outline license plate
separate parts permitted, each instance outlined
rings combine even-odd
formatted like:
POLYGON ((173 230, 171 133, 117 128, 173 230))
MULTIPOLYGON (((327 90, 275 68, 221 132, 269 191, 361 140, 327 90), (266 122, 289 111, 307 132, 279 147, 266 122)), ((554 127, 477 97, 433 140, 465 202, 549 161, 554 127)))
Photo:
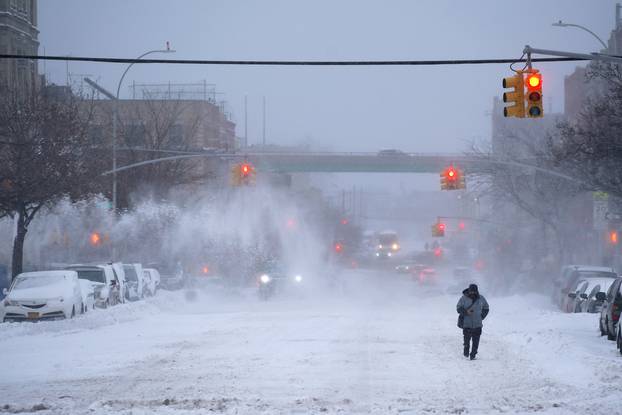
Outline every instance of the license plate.
POLYGON ((37 312, 28 312, 27 317, 28 315, 28 319, 35 319, 39 318, 39 313, 37 312))

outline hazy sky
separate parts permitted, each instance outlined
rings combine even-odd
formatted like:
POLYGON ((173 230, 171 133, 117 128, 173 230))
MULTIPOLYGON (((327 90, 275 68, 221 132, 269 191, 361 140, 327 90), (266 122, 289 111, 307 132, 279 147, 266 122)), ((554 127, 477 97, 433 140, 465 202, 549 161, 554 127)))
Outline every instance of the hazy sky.
MULTIPOLYGON (((478 1, 414 0, 407 1, 323 0, 304 1, 284 0, 242 1, 89 0, 39 1, 40 52, 54 55, 135 57, 147 50, 163 48, 167 39, 178 52, 171 57, 182 59, 439 59, 506 58, 519 57, 525 44, 541 48, 587 52, 599 49, 599 43, 585 32, 576 29, 551 27, 551 23, 560 19, 587 26, 607 41, 614 22, 615 0, 549 0, 514 2, 497 0, 478 1)), ((136 65, 129 72, 121 92, 127 94, 130 82, 196 82, 204 80, 215 83, 226 99, 238 125, 237 136, 244 135, 244 95, 249 99, 249 143, 261 141, 261 99, 265 95, 268 103, 268 142, 283 144, 294 144, 309 140, 319 146, 346 151, 375 151, 382 148, 397 148, 407 151, 461 152, 469 140, 489 138, 492 98, 502 94, 501 79, 511 73, 506 65, 437 67, 372 67, 358 68, 310 67, 244 67, 136 65)), ((577 65, 573 63, 539 64, 543 73, 545 97, 555 111, 563 111, 563 79, 577 65)), ((70 63, 69 72, 90 74, 109 90, 115 89, 125 65, 70 63)), ((53 82, 65 84, 66 68, 64 63, 46 63, 46 72, 53 82)))

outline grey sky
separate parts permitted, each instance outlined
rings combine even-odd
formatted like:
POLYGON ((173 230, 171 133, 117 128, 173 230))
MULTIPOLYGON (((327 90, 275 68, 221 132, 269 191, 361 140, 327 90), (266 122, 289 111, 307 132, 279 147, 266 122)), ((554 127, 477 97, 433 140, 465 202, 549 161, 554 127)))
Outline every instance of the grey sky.
MULTIPOLYGON (((588 26, 606 40, 614 22, 615 0, 560 0, 512 2, 496 0, 478 1, 365 1, 361 0, 263 1, 66 0, 58 1, 41 0, 40 7, 41 53, 67 55, 135 57, 147 50, 162 47, 167 39, 177 51, 174 58, 227 59, 413 59, 506 58, 519 57, 525 43, 542 48, 592 52, 599 48, 598 42, 583 31, 552 27, 551 23, 560 19, 588 26)), ((444 67, 299 68, 292 67, 136 66, 126 76, 126 86, 133 82, 194 82, 206 79, 224 92, 238 126, 236 135, 243 136, 243 101, 245 93, 249 100, 249 143, 261 140, 261 97, 266 95, 268 103, 268 142, 295 144, 310 138, 317 145, 338 150, 373 151, 383 148, 398 148, 408 151, 454 152, 463 150, 466 142, 474 138, 488 138, 490 134, 490 113, 493 96, 501 96, 501 78, 510 73, 507 65, 444 67)), ((577 65, 572 63, 540 64, 544 79, 545 97, 551 100, 554 111, 561 111, 563 103, 563 78, 577 65)), ((103 85, 113 91, 124 68, 120 65, 71 63, 70 72, 92 74, 103 85)), ((65 64, 47 62, 45 69, 53 82, 65 83, 65 64)))

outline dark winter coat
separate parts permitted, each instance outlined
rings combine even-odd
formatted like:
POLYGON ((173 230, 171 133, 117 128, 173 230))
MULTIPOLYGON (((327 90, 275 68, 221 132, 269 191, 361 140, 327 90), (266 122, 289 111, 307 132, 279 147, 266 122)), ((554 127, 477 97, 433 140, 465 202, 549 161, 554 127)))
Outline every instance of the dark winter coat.
POLYGON ((483 322, 489 311, 489 305, 484 296, 478 294, 474 300, 466 294, 468 290, 464 290, 463 295, 457 303, 457 311, 459 314, 464 316, 463 328, 467 329, 470 328, 479 328, 483 327, 483 322), (467 313, 467 309, 471 309, 471 313, 467 313))

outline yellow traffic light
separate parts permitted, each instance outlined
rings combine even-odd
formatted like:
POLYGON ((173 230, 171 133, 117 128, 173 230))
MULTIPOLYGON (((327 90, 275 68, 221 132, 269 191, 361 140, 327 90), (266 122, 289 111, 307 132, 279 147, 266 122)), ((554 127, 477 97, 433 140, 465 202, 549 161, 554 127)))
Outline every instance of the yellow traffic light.
POLYGON ((504 92, 503 97, 503 102, 511 104, 511 105, 504 107, 504 117, 511 117, 524 118, 525 116, 524 78, 522 71, 518 71, 517 74, 511 77, 504 78, 502 84, 503 88, 511 88, 512 92, 504 92))
POLYGON ((526 102, 527 108, 526 113, 529 118, 539 118, 543 117, 542 87, 542 78, 538 70, 533 70, 533 72, 527 74, 527 91, 526 102))

